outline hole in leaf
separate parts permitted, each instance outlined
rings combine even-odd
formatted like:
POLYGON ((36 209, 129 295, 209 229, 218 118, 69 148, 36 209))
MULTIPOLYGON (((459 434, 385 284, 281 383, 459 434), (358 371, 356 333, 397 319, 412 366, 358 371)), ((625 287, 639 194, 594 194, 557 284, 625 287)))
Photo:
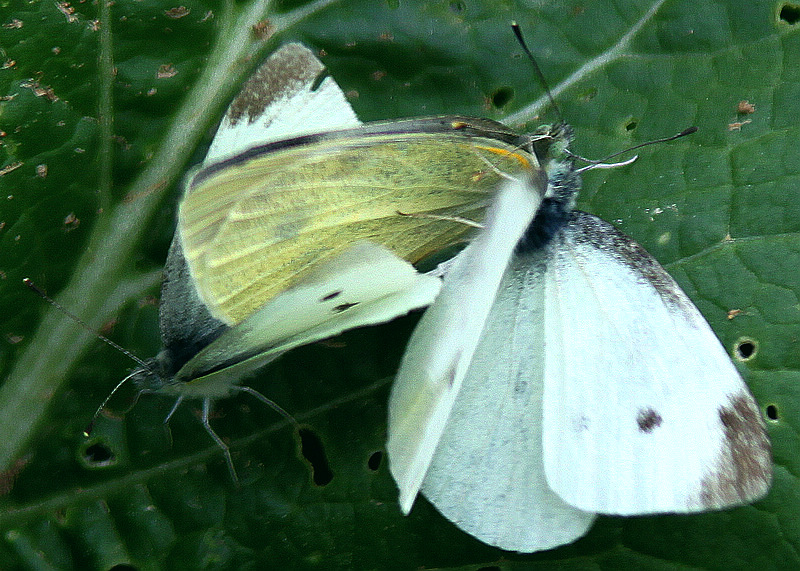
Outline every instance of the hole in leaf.
POLYGON ((780 418, 779 417, 777 406, 773 404, 771 404, 766 407, 766 415, 769 420, 776 421, 780 418))
POLYGON ((735 356, 742 361, 748 361, 755 357, 757 350, 757 345, 755 341, 751 339, 741 339, 736 343, 735 350, 735 356))
POLYGON ((383 455, 382 451, 377 451, 370 455, 367 463, 368 467, 372 472, 377 471, 380 467, 382 460, 383 455))
POLYGON ((459 1, 450 1, 449 6, 450 10, 455 14, 459 14, 464 12, 466 10, 466 6, 465 2, 459 1))
POLYGON ((95 467, 103 467, 115 464, 117 459, 112 449, 106 445, 100 442, 89 444, 83 451, 83 459, 88 466, 95 467))
POLYGON ((800 5, 790 4, 784 4, 781 8, 779 15, 780 19, 790 25, 796 25, 800 19, 800 5))
POLYGON ((298 431, 301 441, 301 450, 303 455, 312 467, 312 478, 315 484, 319 486, 325 486, 332 480, 333 474, 326 456, 323 444, 318 435, 308 428, 302 428, 298 431))
POLYGON ((635 120, 631 120, 626 123, 625 127, 624 127, 626 131, 630 132, 637 128, 638 124, 639 123, 635 120))
POLYGON ((491 98, 492 105, 496 108, 502 108, 508 104, 513 97, 514 93, 513 89, 506 87, 497 89, 492 95, 491 98))

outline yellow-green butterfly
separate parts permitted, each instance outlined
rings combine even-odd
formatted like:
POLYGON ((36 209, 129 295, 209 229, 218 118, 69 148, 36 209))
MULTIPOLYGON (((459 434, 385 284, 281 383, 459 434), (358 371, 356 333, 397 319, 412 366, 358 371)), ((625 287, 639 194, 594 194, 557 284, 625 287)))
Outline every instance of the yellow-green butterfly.
POLYGON ((242 390, 269 402, 253 390, 239 385, 244 376, 294 347, 331 336, 350 328, 383 322, 430 303, 439 291, 440 278, 418 273, 411 264, 465 238, 470 229, 482 220, 485 207, 503 176, 543 174, 537 157, 546 156, 547 140, 521 136, 491 120, 456 117, 438 117, 360 124, 340 89, 309 50, 298 43, 284 45, 261 66, 230 105, 203 163, 188 177, 175 235, 165 268, 160 311, 163 351, 131 375, 145 391, 174 395, 179 403, 185 398, 203 399, 203 426, 224 451, 231 473, 235 473, 227 448, 207 422, 212 401, 242 390))

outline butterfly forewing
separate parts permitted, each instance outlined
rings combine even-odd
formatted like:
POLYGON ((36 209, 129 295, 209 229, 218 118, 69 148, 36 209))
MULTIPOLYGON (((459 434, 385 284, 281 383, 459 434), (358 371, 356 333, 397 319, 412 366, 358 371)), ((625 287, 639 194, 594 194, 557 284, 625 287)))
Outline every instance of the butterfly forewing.
POLYGON ((731 360, 702 316, 673 280, 647 252, 602 220, 578 211, 548 247, 546 280, 545 333, 544 447, 546 475, 550 486, 568 503, 583 510, 611 514, 630 514, 701 511, 749 502, 765 494, 770 482, 770 447, 758 409, 731 360))
POLYGON ((220 125, 204 160, 206 166, 239 154, 254 146, 295 137, 302 134, 315 133, 356 127, 361 124, 348 102, 343 92, 331 77, 322 77, 327 69, 311 50, 299 43, 289 43, 282 46, 263 63, 244 84, 236 98, 232 101, 220 125))

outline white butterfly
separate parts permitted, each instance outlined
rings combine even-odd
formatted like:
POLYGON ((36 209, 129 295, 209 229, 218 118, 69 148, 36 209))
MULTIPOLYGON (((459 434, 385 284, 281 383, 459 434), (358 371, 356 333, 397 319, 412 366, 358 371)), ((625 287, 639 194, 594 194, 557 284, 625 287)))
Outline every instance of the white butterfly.
MULTIPOLYGON (((130 375, 143 390, 178 397, 173 412, 183 399, 200 399, 203 403, 202 422, 208 433, 222 449, 233 477, 236 473, 227 447, 211 428, 209 418, 212 401, 244 390, 283 412, 277 405, 240 383, 246 376, 294 347, 331 337, 351 328, 385 322, 431 303, 442 285, 439 278, 418 273, 411 264, 379 244, 358 239, 313 267, 290 287, 274 295, 236 322, 225 322, 216 317, 198 289, 197 280, 185 258, 180 232, 176 232, 165 266, 160 307, 160 322, 163 350, 130 375)), ((255 147, 317 130, 343 129, 360 125, 339 87, 329 78, 316 81, 325 68, 308 49, 299 44, 286 44, 262 65, 230 106, 203 164, 212 166, 255 147)), ((237 278, 233 267, 228 279, 237 278)))
POLYGON ((771 480, 771 448, 757 404, 708 324, 675 282, 642 247, 597 217, 571 209, 579 184, 577 174, 561 171, 561 178, 551 179, 546 198, 514 254, 508 247, 495 251, 494 266, 487 273, 483 261, 491 259, 490 245, 511 232, 498 222, 529 206, 499 199, 484 231, 457 259, 457 270, 447 275, 442 292, 422 318, 409 343, 390 398, 388 450, 391 471, 399 485, 401 509, 408 514, 419 490, 448 519, 480 540, 507 550, 530 552, 556 547, 582 537, 598 513, 623 515, 700 512, 754 501, 767 493, 771 480), (505 271, 498 289, 495 276, 505 271))

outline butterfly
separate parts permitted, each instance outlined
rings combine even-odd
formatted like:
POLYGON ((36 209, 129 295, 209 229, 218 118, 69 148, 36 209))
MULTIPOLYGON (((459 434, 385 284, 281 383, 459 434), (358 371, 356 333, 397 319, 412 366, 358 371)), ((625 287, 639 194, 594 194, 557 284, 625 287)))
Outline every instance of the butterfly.
POLYGON ((420 273, 411 265, 467 237, 481 219, 503 173, 545 172, 531 141, 494 121, 453 116, 421 118, 361 124, 342 92, 313 53, 299 43, 283 45, 260 66, 231 103, 202 163, 187 175, 175 234, 165 266, 159 314, 163 350, 129 376, 142 390, 176 397, 175 409, 185 398, 202 400, 202 425, 223 451, 231 474, 236 477, 228 448, 208 423, 213 400, 246 391, 287 416, 275 403, 241 383, 245 377, 292 348, 333 336, 347 329, 384 322, 430 303, 439 291, 441 279, 420 273))
MULTIPOLYGON (((399 487, 401 510, 408 514, 419 491, 447 518, 480 541, 511 551, 534 552, 569 543, 585 534, 598 514, 627 515, 700 512, 753 502, 767 493, 771 480, 771 447, 759 408, 726 352, 699 311, 670 276, 641 246, 596 216, 573 209, 581 181, 568 155, 548 179, 544 198, 531 216, 530 192, 537 188, 529 178, 513 177, 502 185, 483 230, 453 263, 438 297, 419 321, 405 353, 390 396, 387 449, 391 471, 399 487)), ((572 136, 568 128, 554 129, 553 136, 568 144, 572 136)))

